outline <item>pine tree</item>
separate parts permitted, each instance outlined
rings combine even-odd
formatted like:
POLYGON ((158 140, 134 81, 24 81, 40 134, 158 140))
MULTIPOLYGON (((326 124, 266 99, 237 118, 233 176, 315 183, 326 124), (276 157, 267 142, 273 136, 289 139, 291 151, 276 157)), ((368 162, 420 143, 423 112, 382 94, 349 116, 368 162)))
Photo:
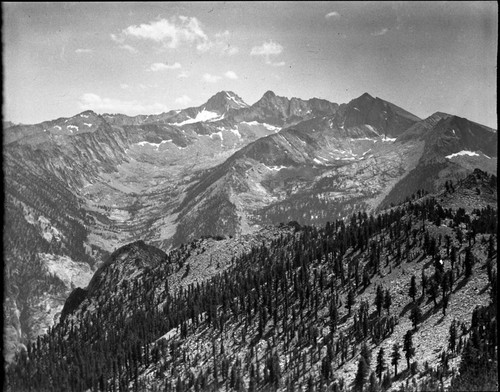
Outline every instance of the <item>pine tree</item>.
POLYGON ((455 351, 456 344, 457 332, 456 320, 454 319, 451 324, 450 326, 449 333, 449 348, 452 353, 456 352, 455 351))
POLYGON ((429 282, 428 293, 431 298, 433 301, 435 306, 437 306, 436 297, 437 299, 438 291, 438 284, 435 279, 431 278, 429 282))
POLYGON ((379 390, 379 385, 377 382, 376 376, 374 372, 371 372, 369 380, 368 392, 378 392, 379 390))
POLYGON ((410 283, 409 294, 409 295, 412 299, 413 302, 415 302, 415 298, 417 293, 416 279, 414 275, 412 275, 410 283))
POLYGON ((348 315, 350 316, 351 314, 351 310, 355 303, 355 295, 353 290, 351 289, 350 288, 348 292, 347 299, 346 307, 348 310, 348 315))
POLYGON ((466 249, 464 264, 465 264, 465 274, 466 278, 469 278, 472 274, 472 270, 474 262, 474 261, 471 249, 472 248, 468 247, 466 249))
POLYGON ((366 363, 370 368, 371 364, 371 353, 366 343, 367 342, 364 342, 361 347, 360 355, 365 359, 366 363))
POLYGON ((405 352, 405 356, 407 361, 407 366, 409 369, 410 365, 410 359, 414 356, 415 352, 415 349, 413 345, 412 336, 413 332, 410 330, 408 330, 404 337, 403 351, 405 352))
POLYGON ((391 363, 395 368, 395 376, 397 376, 397 368, 399 361, 401 357, 400 348, 399 343, 395 343, 393 346, 393 348, 391 354, 391 363))
POLYGON ((356 375, 354 380, 353 385, 355 391, 363 392, 364 385, 365 385, 369 372, 369 367, 364 357, 360 356, 358 364, 358 367, 356 375))
POLYGON ((416 329, 418 324, 420 323, 422 316, 422 311, 419 305, 415 305, 412 309, 409 317, 412 322, 414 330, 415 329, 416 329))
POLYGON ((425 295, 425 291, 427 287, 428 282, 428 278, 425 273, 425 271, 423 268, 421 272, 421 276, 422 294, 422 299, 425 295))
POLYGON ((381 285, 378 285, 377 287, 375 299, 374 303, 376 306, 378 316, 380 317, 381 310, 383 306, 384 302, 384 293, 381 285))
POLYGON ((454 268, 457 258, 457 250, 455 246, 451 246, 450 259, 450 261, 452 269, 454 268))
POLYGON ((384 300, 384 307, 387 311, 388 314, 390 310, 390 306, 392 305, 392 298, 390 293, 389 290, 387 290, 385 291, 384 300))
POLYGON ((385 355, 383 347, 381 347, 378 352, 377 356, 376 373, 379 379, 379 382, 381 382, 381 378, 383 373, 385 369, 386 368, 384 355, 385 355))

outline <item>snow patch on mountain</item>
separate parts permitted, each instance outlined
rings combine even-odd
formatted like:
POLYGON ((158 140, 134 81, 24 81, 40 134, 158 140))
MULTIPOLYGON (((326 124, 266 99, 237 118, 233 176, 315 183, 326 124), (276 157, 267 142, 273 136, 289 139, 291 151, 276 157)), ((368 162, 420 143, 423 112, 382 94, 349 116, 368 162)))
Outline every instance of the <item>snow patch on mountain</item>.
POLYGON ((240 100, 236 99, 237 98, 233 96, 226 92, 226 96, 235 103, 239 106, 242 107, 246 107, 249 106, 240 100))
POLYGON ((241 123, 244 124, 252 126, 262 126, 269 130, 276 132, 280 131, 281 129, 282 128, 278 127, 265 123, 261 123, 256 121, 252 121, 248 122, 244 121, 241 123))
POLYGON ((371 141, 375 142, 379 139, 375 138, 364 137, 361 137, 357 138, 350 138, 351 141, 362 141, 360 140, 371 141))
POLYGON ((265 166, 268 170, 275 171, 280 171, 281 169, 285 169, 288 167, 286 166, 268 166, 264 164, 264 168, 265 166))
POLYGON ((190 124, 194 123, 207 121, 211 120, 215 121, 215 119, 221 119, 225 116, 220 117, 218 113, 209 111, 208 111, 204 109, 202 111, 198 113, 194 119, 190 118, 186 120, 179 123, 174 123, 171 125, 181 126, 186 124, 190 124))
POLYGON ((153 143, 145 141, 138 142, 137 144, 141 146, 150 145, 154 147, 158 150, 161 145, 173 141, 170 139, 166 140, 163 140, 159 143, 153 143))
POLYGON ((73 128, 76 131, 80 130, 79 129, 79 127, 77 126, 72 125, 68 125, 66 128, 69 130, 70 130, 71 133, 73 133, 73 128))
MULTIPOLYGON (((237 128, 233 129, 229 129, 229 131, 236 135, 240 140, 242 138, 242 136, 237 128)), ((220 129, 219 127, 218 129, 220 129)))
POLYGON ((90 127, 93 125, 90 123, 84 123, 84 125, 88 126, 86 127, 90 127))
POLYGON ((378 135, 378 133, 373 126, 369 125, 370 124, 365 124, 365 125, 369 130, 378 135))
POLYGON ((466 155, 471 156, 479 156, 479 154, 475 152, 466 150, 462 150, 462 151, 445 156, 447 157, 445 158, 450 159, 457 156, 462 156, 466 155))
POLYGON ((209 136, 213 139, 214 134, 215 136, 219 136, 219 137, 221 140, 222 141, 224 140, 222 135, 222 131, 218 131, 220 132, 213 133, 209 136))

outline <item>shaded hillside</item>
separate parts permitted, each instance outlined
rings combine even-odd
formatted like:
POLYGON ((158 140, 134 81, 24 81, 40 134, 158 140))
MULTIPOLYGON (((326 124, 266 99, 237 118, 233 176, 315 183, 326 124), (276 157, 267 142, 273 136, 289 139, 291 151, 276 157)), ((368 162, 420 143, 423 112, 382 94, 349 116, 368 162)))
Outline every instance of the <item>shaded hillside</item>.
MULTIPOLYGON (((215 238, 195 241, 165 255, 139 242, 118 250, 94 278, 99 284, 93 284, 80 305, 75 305, 62 322, 17 357, 17 364, 7 368, 7 390, 173 390, 281 390, 296 388, 343 391, 369 388, 436 390, 442 387, 476 384, 485 390, 494 390, 497 359, 496 305, 497 211, 489 206, 466 212, 456 195, 477 184, 477 177, 464 182, 462 191, 447 189, 445 195, 417 197, 376 217, 358 212, 347 221, 334 220, 322 228, 300 226, 296 223, 256 235, 232 239, 215 238), (471 355, 479 355, 484 376, 480 376, 470 362, 471 355), (399 345, 400 356, 393 362, 395 345, 399 345), (454 203, 453 209, 443 208, 441 202, 454 203)), ((485 184, 478 200, 489 191, 496 195, 492 177, 485 175, 485 184)))
POLYGON ((445 182, 450 181, 455 182, 464 178, 472 171, 475 166, 496 175, 498 146, 498 136, 496 130, 478 124, 463 118, 442 113, 436 113, 426 119, 414 125, 396 140, 404 144, 420 140, 424 142, 424 148, 417 166, 411 171, 394 187, 381 204, 379 208, 385 208, 391 204, 402 202, 410 194, 422 189, 428 192, 435 192, 444 186, 445 182))

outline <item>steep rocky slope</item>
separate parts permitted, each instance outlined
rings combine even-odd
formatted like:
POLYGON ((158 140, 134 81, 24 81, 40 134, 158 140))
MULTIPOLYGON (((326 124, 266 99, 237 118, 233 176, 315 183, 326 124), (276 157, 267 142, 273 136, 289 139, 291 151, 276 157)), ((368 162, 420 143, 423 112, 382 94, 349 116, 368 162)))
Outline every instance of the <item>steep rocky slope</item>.
POLYGON ((292 388, 346 391, 367 387, 386 390, 436 390, 474 385, 484 391, 498 388, 496 335, 497 243, 496 177, 477 170, 461 182, 449 184, 437 195, 415 195, 407 202, 377 216, 356 213, 346 222, 334 220, 322 228, 302 227, 296 223, 237 238, 207 238, 187 244, 167 254, 142 242, 132 243, 114 252, 95 274, 88 289, 75 291, 66 305, 61 322, 27 348, 7 370, 7 390, 41 389, 56 390, 285 390, 292 388), (394 364, 391 360, 395 344, 399 344, 401 357, 394 364), (480 362, 482 376, 475 373, 478 367, 468 362, 471 354, 480 362), (410 339, 413 349, 404 343, 410 339))

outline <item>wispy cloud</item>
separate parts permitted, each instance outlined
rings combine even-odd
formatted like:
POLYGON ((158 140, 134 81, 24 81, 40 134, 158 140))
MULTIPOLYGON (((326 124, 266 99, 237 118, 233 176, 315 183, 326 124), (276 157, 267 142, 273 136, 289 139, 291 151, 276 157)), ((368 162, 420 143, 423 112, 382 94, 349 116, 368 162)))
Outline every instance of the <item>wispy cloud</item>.
POLYGON ((326 20, 327 19, 338 18, 340 17, 340 14, 336 11, 332 11, 334 12, 330 12, 325 15, 326 20))
POLYGON ((79 48, 75 50, 75 53, 80 54, 85 54, 92 53, 93 51, 92 49, 84 48, 79 48))
POLYGON ((129 85, 125 83, 121 83, 120 86, 120 88, 125 89, 129 89, 130 87, 129 85))
POLYGON ((203 80, 209 83, 215 83, 221 79, 223 77, 215 75, 214 75, 207 73, 206 72, 203 76, 203 80))
POLYGON ((136 100, 128 101, 117 99, 101 97, 99 95, 92 93, 86 93, 81 96, 79 102, 81 108, 85 110, 90 109, 94 110, 97 112, 122 113, 130 115, 147 114, 155 114, 167 111, 166 106, 160 103, 147 104, 143 104, 136 100))
POLYGON ((238 75, 233 71, 229 70, 230 71, 227 71, 224 75, 226 78, 235 80, 238 79, 238 75))
POLYGON ((120 34, 111 34, 112 39, 122 45, 127 40, 133 39, 138 40, 144 40, 159 44, 165 48, 172 49, 176 49, 184 45, 189 45, 193 46, 200 52, 213 52, 225 55, 233 55, 239 52, 237 47, 231 44, 230 39, 230 34, 228 30, 216 34, 211 38, 206 34, 201 22, 195 17, 179 16, 174 16, 169 19, 161 19, 147 23, 129 26, 121 31, 120 34))
POLYGON ((186 95, 183 95, 183 96, 176 98, 175 101, 178 104, 184 106, 186 106, 192 101, 190 97, 186 95))
POLYGON ((170 64, 160 63, 154 63, 151 65, 149 69, 154 72, 166 70, 180 69, 182 67, 180 63, 176 62, 176 63, 169 65, 170 64))
POLYGON ((255 56, 262 56, 265 60, 266 64, 277 66, 282 66, 286 64, 283 61, 279 62, 273 62, 271 58, 280 55, 284 49, 282 45, 276 42, 270 40, 261 44, 263 45, 253 47, 251 50, 250 55, 255 56))
POLYGON ((178 74, 177 78, 181 79, 183 78, 187 78, 189 77, 189 73, 186 71, 182 71, 182 72, 178 74))
POLYGON ((124 39, 122 36, 118 36, 114 34, 111 34, 111 39, 117 43, 119 47, 120 48, 125 50, 131 53, 138 53, 138 50, 134 47, 130 45, 126 44, 124 44, 124 39))
POLYGON ((225 32, 215 34, 214 39, 207 41, 197 46, 197 49, 202 52, 212 51, 222 55, 227 55, 229 56, 237 54, 239 51, 238 47, 231 45, 230 38, 230 34, 228 30, 224 31, 225 32))
POLYGON ((386 34, 389 30, 388 28, 382 28, 382 29, 371 33, 372 36, 381 36, 386 34))

